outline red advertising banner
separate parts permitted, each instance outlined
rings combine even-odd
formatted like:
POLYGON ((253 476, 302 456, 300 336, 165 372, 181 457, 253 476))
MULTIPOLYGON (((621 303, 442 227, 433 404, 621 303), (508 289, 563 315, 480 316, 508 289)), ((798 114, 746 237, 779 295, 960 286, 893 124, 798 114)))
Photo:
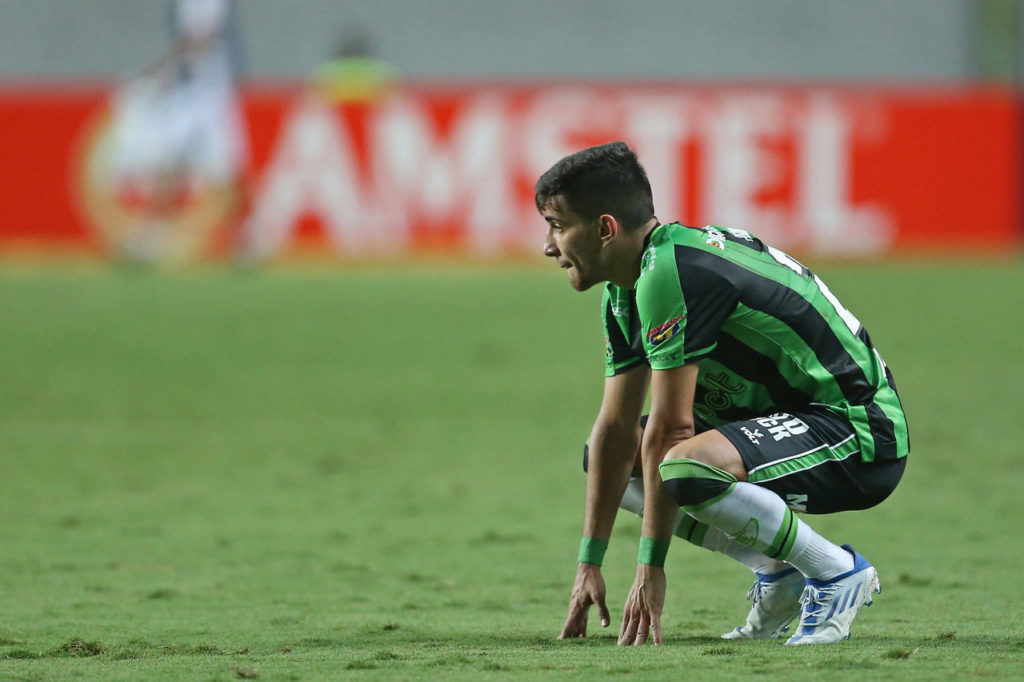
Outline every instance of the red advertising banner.
POLYGON ((123 179, 114 149, 111 94, 100 88, 74 90, 0 89, 0 250, 66 247, 114 253, 145 215, 162 226, 182 258, 223 255, 230 250, 259 261, 310 247, 343 257, 393 256, 436 251, 493 257, 539 251, 544 228, 532 203, 532 184, 559 157, 589 145, 622 138, 636 149, 651 178, 659 218, 697 225, 710 223, 745 229, 789 251, 843 256, 925 251, 987 251, 1018 247, 1021 242, 1021 112, 1013 93, 995 90, 729 86, 560 83, 529 85, 412 85, 372 103, 332 104, 300 89, 246 89, 243 98, 248 167, 244 184, 194 181, 169 193, 161 189, 159 211, 147 207, 146 192, 123 179))

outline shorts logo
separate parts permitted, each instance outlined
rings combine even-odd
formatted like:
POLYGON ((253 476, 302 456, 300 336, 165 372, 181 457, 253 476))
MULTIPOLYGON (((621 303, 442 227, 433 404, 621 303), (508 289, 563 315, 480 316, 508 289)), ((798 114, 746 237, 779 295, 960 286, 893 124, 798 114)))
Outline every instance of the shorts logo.
POLYGON ((785 413, 778 413, 766 417, 757 419, 756 422, 761 426, 767 429, 776 441, 806 432, 810 429, 805 423, 789 414, 785 413))
POLYGON ((677 317, 651 330, 646 334, 648 343, 652 346, 656 346, 670 339, 680 332, 680 323, 685 318, 685 314, 677 317))
POLYGON ((613 356, 613 349, 609 338, 605 338, 606 356, 607 359, 611 359, 613 356))
POLYGON ((748 438, 753 444, 760 445, 760 439, 764 437, 764 436, 758 428, 752 431, 744 425, 741 430, 748 438))

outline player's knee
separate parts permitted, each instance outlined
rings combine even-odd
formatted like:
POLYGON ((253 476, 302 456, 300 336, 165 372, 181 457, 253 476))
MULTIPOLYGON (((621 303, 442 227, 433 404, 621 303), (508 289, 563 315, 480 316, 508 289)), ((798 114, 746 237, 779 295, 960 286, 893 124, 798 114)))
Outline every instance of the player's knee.
POLYGON ((682 508, 689 510, 698 509, 715 501, 730 491, 736 485, 737 478, 728 472, 706 463, 692 459, 683 458, 681 459, 665 459, 659 468, 664 487, 682 508))

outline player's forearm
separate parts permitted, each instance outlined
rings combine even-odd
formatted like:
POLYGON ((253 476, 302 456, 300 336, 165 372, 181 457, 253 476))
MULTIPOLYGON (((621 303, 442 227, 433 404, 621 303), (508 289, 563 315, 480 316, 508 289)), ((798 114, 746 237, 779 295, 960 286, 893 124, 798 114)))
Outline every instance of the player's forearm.
POLYGON ((661 424, 652 417, 644 433, 641 453, 644 475, 644 486, 645 494, 642 536, 664 540, 671 539, 678 513, 678 504, 663 490, 659 467, 669 450, 678 443, 694 435, 693 426, 683 423, 661 424))
POLYGON ((608 423, 599 419, 594 428, 590 439, 586 498, 583 531, 583 536, 607 540, 610 535, 618 508, 630 476, 639 443, 639 435, 636 425, 608 423))

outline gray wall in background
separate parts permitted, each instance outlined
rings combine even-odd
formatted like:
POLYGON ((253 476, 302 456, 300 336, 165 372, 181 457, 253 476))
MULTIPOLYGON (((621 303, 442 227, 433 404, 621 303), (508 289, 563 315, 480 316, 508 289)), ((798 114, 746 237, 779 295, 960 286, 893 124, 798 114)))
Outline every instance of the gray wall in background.
MULTIPOLYGON (((961 79, 971 76, 970 24, 972 0, 238 0, 248 78, 295 78, 328 58, 342 33, 358 27, 371 36, 379 55, 412 77, 514 78, 519 77, 620 77, 799 80, 822 78, 899 81, 961 79)), ((0 79, 111 79, 158 58, 168 49, 167 3, 163 0, 0 0, 0 79)))

